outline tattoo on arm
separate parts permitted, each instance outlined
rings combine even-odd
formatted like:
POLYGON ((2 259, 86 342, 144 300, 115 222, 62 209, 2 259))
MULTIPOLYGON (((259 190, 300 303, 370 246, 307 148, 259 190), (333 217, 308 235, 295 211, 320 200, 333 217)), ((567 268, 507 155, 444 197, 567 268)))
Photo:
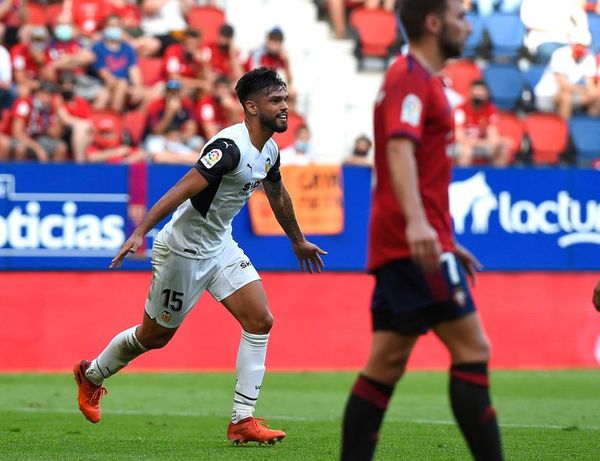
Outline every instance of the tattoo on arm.
POLYGON ((293 243, 304 240, 304 236, 300 229, 296 219, 291 198, 282 181, 274 182, 268 180, 263 182, 263 186, 271 207, 278 222, 288 237, 293 243))

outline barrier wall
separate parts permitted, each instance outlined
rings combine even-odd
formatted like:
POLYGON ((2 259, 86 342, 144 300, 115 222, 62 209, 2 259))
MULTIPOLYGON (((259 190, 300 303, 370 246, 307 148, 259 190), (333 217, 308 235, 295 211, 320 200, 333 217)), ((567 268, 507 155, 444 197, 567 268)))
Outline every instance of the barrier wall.
MULTIPOLYGON (((150 278, 147 272, 22 272, 0 274, 0 302, 3 324, 0 330, 0 371, 69 370, 77 360, 94 357, 116 333, 140 321, 150 278)), ((592 288, 600 274, 511 274, 485 273, 480 276, 474 295, 493 345, 493 367, 509 368, 597 367, 600 362, 600 316, 590 303, 592 288)), ((364 364, 370 341, 369 306, 372 278, 363 274, 329 273, 317 275, 281 273, 264 273, 263 279, 275 320, 268 356, 268 369, 275 370, 357 369, 364 364)), ((135 360, 130 370, 229 370, 234 368, 240 332, 240 327, 225 310, 205 293, 169 345, 160 351, 153 351, 135 360)), ((409 364, 413 368, 445 368, 448 364, 447 354, 432 336, 428 335, 419 342, 409 364)))
MULTIPOLYGON (((488 270, 600 270, 600 170, 550 169, 457 169, 450 191, 452 212, 458 240, 474 251, 488 270)), ((0 270, 105 269, 130 230, 127 216, 127 204, 129 197, 128 170, 127 166, 0 164, 0 270)), ((346 166, 343 170, 344 212, 344 232, 338 235, 310 236, 313 241, 330 252, 325 261, 329 270, 363 271, 365 262, 372 173, 368 169, 346 166)), ((265 270, 297 271, 297 262, 285 237, 258 237, 253 234, 248 211, 245 207, 234 220, 234 236, 258 268, 265 270)), ((187 171, 186 167, 151 165, 147 171, 147 199, 150 206, 187 171)), ((127 259, 123 269, 148 269, 150 263, 142 256, 142 260, 127 259)), ((147 243, 151 247, 152 232, 147 243)))

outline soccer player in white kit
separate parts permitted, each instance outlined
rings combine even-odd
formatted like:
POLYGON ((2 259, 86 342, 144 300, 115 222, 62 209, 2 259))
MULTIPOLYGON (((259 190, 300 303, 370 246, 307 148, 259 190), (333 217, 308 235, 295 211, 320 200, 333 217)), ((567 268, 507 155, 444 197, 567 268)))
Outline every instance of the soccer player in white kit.
POLYGON ((236 92, 244 110, 244 122, 225 128, 207 142, 196 165, 151 208, 140 225, 122 246, 112 261, 111 268, 119 268, 125 256, 136 251, 143 243, 145 235, 175 209, 171 219, 155 238, 152 259, 152 279, 142 323, 118 334, 93 361, 82 360, 73 367, 78 389, 79 408, 88 420, 95 423, 101 419, 100 399, 107 391, 102 385, 104 380, 117 372, 141 353, 166 346, 205 289, 226 307, 241 325, 242 331, 236 364, 237 377, 234 395, 232 416, 227 433, 228 439, 235 443, 255 442, 274 443, 286 437, 284 432, 271 429, 253 415, 265 371, 265 361, 268 339, 273 320, 258 273, 232 237, 230 224, 256 188, 262 183, 273 212, 289 239, 303 271, 319 273, 324 266, 320 256, 327 253, 306 240, 297 223, 290 197, 283 184, 279 170, 279 150, 271 135, 287 129, 287 87, 274 70, 259 68, 245 74, 237 83, 236 92))

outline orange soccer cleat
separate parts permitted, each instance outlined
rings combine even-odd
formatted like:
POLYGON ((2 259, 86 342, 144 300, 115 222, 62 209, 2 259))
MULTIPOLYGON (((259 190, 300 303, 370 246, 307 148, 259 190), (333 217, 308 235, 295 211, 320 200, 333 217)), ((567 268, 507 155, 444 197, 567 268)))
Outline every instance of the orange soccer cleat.
POLYGON ((264 418, 247 417, 236 424, 230 422, 227 433, 227 438, 235 444, 251 442, 257 442, 261 444, 273 444, 284 439, 286 435, 283 431, 270 429, 269 426, 264 423, 264 418))
POLYGON ((78 388, 78 397, 79 409, 88 420, 93 423, 96 423, 100 421, 101 415, 100 400, 102 396, 107 394, 107 390, 103 386, 98 386, 89 381, 85 375, 85 372, 90 365, 89 361, 83 360, 76 364, 73 369, 74 375, 78 388))

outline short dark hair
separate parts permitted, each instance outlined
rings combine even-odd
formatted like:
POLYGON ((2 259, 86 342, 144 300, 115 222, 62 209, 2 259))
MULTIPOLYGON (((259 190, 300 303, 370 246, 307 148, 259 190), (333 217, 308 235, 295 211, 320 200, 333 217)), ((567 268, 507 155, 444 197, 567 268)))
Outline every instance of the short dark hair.
POLYGON ((236 93, 241 104, 244 105, 250 98, 253 95, 260 92, 266 95, 274 91, 282 89, 287 89, 287 85, 273 69, 265 67, 259 67, 243 75, 239 80, 235 88, 236 93))
POLYGON ((481 79, 477 79, 473 81, 472 80, 470 87, 472 88, 478 86, 484 87, 487 90, 489 90, 488 86, 485 80, 481 79))
POLYGON ((219 35, 224 36, 222 37, 232 38, 234 35, 234 28, 229 24, 225 23, 220 27, 219 31, 219 35))
POLYGON ((201 32, 199 29, 193 28, 186 28, 184 32, 184 37, 194 38, 197 39, 201 38, 201 32))
POLYGON ((409 40, 419 40, 423 35, 426 16, 432 13, 442 14, 446 11, 448 0, 400 0, 398 8, 402 24, 409 40))

